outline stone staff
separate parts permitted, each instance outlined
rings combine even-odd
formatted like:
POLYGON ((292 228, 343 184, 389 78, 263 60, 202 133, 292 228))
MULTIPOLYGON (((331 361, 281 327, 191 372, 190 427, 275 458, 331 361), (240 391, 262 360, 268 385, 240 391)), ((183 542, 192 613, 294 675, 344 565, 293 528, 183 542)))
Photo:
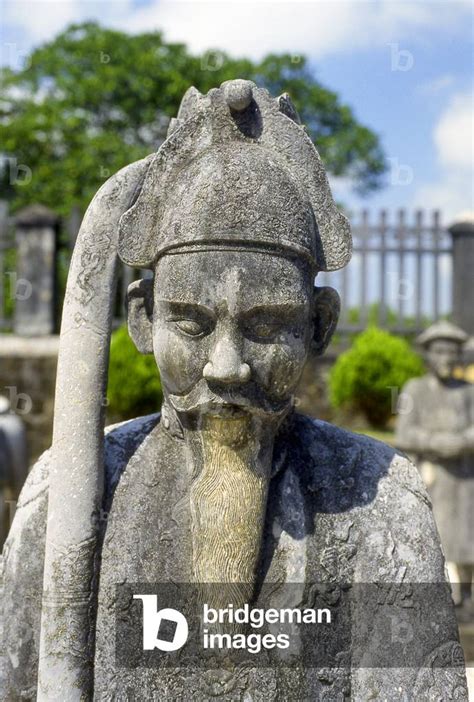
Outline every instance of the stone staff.
POLYGON ((121 215, 130 207, 143 180, 150 159, 146 159, 125 168, 108 180, 96 194, 85 215, 71 262, 63 313, 57 375, 44 576, 38 682, 38 700, 80 700, 92 695, 92 667, 94 644, 94 590, 98 513, 102 504, 103 490, 103 444, 104 408, 117 260, 118 223, 121 215))

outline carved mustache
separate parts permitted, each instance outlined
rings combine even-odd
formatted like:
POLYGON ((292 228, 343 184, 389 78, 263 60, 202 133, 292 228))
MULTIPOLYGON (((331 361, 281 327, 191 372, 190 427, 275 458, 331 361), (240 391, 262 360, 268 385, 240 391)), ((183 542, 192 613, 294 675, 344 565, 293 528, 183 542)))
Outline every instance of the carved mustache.
POLYGON ((236 409, 259 415, 279 415, 286 411, 291 403, 291 399, 277 401, 269 398, 261 388, 254 383, 247 383, 244 387, 232 388, 216 384, 211 384, 202 378, 187 394, 179 395, 169 395, 168 399, 177 412, 193 412, 202 413, 215 412, 219 414, 232 414, 236 409))

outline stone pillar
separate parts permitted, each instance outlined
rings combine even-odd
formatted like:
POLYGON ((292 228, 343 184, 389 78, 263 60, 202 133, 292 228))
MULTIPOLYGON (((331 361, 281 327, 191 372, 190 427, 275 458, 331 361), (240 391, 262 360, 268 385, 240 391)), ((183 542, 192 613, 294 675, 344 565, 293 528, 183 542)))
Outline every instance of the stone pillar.
POLYGON ((469 334, 474 336, 474 212, 462 213, 448 229, 452 236, 453 256, 453 287, 452 292, 453 308, 453 322, 469 334))
POLYGON ((41 336, 53 334, 55 326, 55 304, 56 252, 58 218, 56 214, 42 205, 31 205, 19 212, 15 219, 17 260, 15 279, 10 282, 15 299, 14 333, 24 336, 41 336))

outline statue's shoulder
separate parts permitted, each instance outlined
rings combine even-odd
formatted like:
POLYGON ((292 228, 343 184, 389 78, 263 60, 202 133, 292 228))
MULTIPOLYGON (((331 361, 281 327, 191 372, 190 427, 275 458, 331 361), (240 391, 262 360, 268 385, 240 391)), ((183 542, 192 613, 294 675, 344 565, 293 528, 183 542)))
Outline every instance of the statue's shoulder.
MULTIPOLYGON (((21 492, 7 539, 0 557, 0 700, 9 700, 13 690, 20 690, 25 698, 32 699, 35 694, 35 682, 38 653, 42 586, 46 531, 49 478, 53 455, 50 448, 36 461, 29 474, 21 492), (3 655, 3 651, 9 651, 8 655, 3 655), (23 635, 25 631, 29 632, 28 636, 23 635)), ((109 486, 118 480, 129 460, 159 421, 159 414, 154 414, 107 427, 105 431, 105 458, 106 480, 109 486)))
POLYGON ((429 499, 418 470, 406 456, 389 445, 370 437, 350 432, 321 421, 304 418, 297 421, 296 443, 300 446, 300 461, 298 465, 309 511, 320 521, 329 520, 328 533, 339 530, 347 535, 354 549, 354 566, 358 569, 359 577, 375 580, 380 577, 395 578, 399 572, 404 572, 407 582, 444 582, 444 561, 429 499))
POLYGON ((115 454, 124 452, 129 455, 134 452, 141 443, 151 432, 159 422, 161 416, 159 412, 124 421, 116 424, 110 425, 105 428, 105 444, 107 448, 115 454))
MULTIPOLYGON (((23 538, 24 531, 39 530, 38 537, 39 541, 44 541, 47 501, 52 452, 50 448, 39 457, 30 471, 21 492, 14 510, 15 514, 9 536, 4 549, 8 552, 17 541, 23 543, 23 547, 29 548, 31 542, 23 538)), ((106 482, 111 485, 117 480, 131 457, 157 424, 161 415, 157 413, 105 427, 104 446, 105 450, 104 454, 106 474, 106 482)))
MULTIPOLYGON (((34 681, 37 661, 47 515, 49 477, 52 463, 52 453, 50 448, 40 456, 32 468, 20 494, 9 533, 0 558, 0 690, 21 689, 27 698, 34 697, 34 681), (1 654, 7 649, 16 663, 12 668, 9 657, 1 654), (24 637, 23 631, 35 632, 33 636, 24 637)), ((105 429, 105 459, 106 481, 110 487, 117 481, 129 460, 159 421, 158 413, 110 426, 105 429)), ((0 691, 0 700, 4 699, 0 691)))
POLYGON ((136 452, 140 446, 146 439, 160 421, 160 412, 148 415, 106 427, 105 431, 104 454, 104 458, 106 474, 106 481, 109 486, 114 486, 118 480, 129 460, 136 452))
MULTIPOLYGON (((130 458, 158 423, 160 419, 160 413, 156 413, 107 426, 104 431, 104 457, 107 474, 112 480, 116 472, 120 473, 130 458)), ((33 505, 42 499, 48 488, 51 459, 51 448, 41 455, 33 466, 22 489, 16 509, 24 509, 29 505, 33 505)))
POLYGON ((407 393, 413 396, 423 395, 432 388, 432 378, 428 373, 422 376, 409 379, 404 385, 401 392, 407 393))
POLYGON ((348 503, 349 496, 354 507, 360 507, 384 500, 389 496, 393 507, 397 501, 403 502, 408 492, 417 502, 431 510, 431 505, 418 470, 406 455, 389 445, 371 437, 346 430, 324 421, 299 415, 294 424, 295 430, 294 440, 298 446, 304 467, 305 480, 318 491, 317 486, 333 494, 335 499, 341 499, 343 503, 348 503))

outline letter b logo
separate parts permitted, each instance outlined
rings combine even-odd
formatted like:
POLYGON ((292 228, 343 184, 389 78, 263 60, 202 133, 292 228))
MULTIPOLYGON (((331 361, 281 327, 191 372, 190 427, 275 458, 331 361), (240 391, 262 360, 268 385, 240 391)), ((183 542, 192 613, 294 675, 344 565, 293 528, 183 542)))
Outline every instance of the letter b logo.
POLYGON ((186 642, 188 637, 188 626, 186 618, 178 611, 171 608, 157 609, 157 595, 134 595, 133 598, 142 600, 143 606, 143 649, 148 651, 156 649, 168 652, 179 650, 186 642))

